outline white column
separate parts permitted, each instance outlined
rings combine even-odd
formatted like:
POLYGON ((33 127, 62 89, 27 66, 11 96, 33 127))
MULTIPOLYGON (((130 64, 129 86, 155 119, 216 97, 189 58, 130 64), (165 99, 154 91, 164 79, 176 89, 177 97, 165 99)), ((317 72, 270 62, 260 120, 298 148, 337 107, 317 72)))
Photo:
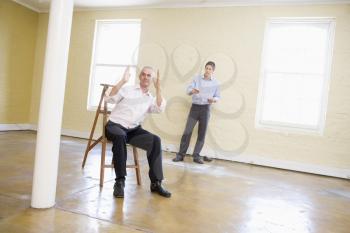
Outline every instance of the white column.
POLYGON ((42 86, 37 138, 35 158, 33 182, 31 206, 34 208, 49 208, 55 205, 55 201, 57 180, 59 153, 60 139, 64 98, 67 66, 72 18, 74 5, 72 0, 52 0, 50 8, 48 30, 42 86))

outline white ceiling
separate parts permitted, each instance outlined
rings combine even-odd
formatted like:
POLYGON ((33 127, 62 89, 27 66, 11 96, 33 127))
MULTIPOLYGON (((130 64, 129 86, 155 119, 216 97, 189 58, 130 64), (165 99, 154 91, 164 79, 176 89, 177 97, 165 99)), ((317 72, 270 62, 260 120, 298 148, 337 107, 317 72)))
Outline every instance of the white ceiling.
MULTIPOLYGON (((269 5, 312 4, 349 4, 350 0, 74 0, 76 10, 86 10, 114 8, 163 8, 186 7, 208 7, 231 6, 254 5, 269 5)), ((49 8, 50 0, 12 0, 31 9, 40 12, 47 12, 49 8)))

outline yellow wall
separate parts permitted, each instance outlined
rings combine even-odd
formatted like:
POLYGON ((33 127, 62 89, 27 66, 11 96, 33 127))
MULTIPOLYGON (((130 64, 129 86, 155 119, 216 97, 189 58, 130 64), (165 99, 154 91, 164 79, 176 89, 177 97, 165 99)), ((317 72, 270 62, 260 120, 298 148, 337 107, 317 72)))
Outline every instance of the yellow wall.
POLYGON ((46 44, 46 40, 48 25, 48 14, 39 14, 38 21, 38 25, 36 43, 36 48, 34 56, 33 79, 31 102, 29 121, 32 124, 37 124, 39 109, 40 105, 41 89, 41 84, 43 76, 43 70, 45 55, 46 44))
POLYGON ((34 63, 35 44, 37 31, 38 17, 38 13, 32 11, 9 0, 2 0, 0 3, 0 124, 21 123, 29 123, 32 82, 34 63))
MULTIPOLYGON (((200 71, 206 60, 213 59, 217 64, 216 76, 221 82, 226 83, 222 92, 222 101, 213 109, 205 150, 214 149, 218 157, 234 160, 237 155, 249 156, 276 161, 285 161, 339 168, 350 169, 350 98, 349 94, 350 82, 349 76, 350 50, 350 5, 333 5, 327 6, 320 5, 314 6, 252 7, 201 8, 195 9, 157 9, 75 12, 73 20, 64 111, 63 128, 87 133, 90 129, 94 114, 86 110, 87 96, 95 19, 142 18, 142 29, 140 55, 140 65, 150 64, 160 69, 163 79, 163 94, 169 101, 166 114, 152 116, 145 122, 144 127, 162 136, 163 143, 178 145, 184 127, 190 101, 184 90, 190 80, 192 75, 200 71), (268 17, 330 17, 336 17, 336 31, 333 62, 326 124, 323 136, 300 134, 287 134, 255 129, 254 125, 265 22, 268 17)), ((44 47, 44 43, 38 43, 35 70, 37 80, 35 81, 39 86, 44 47)), ((47 15, 41 15, 39 19, 38 41, 44 42, 47 26, 47 15)), ((36 85, 33 89, 31 122, 35 123, 37 118, 38 89, 36 85)))

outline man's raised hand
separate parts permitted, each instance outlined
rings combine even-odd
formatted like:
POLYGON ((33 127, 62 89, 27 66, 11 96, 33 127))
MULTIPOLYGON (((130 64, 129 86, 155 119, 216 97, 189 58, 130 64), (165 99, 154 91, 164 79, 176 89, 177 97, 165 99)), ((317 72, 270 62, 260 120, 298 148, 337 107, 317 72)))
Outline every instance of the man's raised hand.
POLYGON ((124 83, 127 83, 129 81, 130 75, 130 70, 129 72, 130 68, 128 65, 124 72, 122 79, 124 83))
POLYGON ((153 79, 154 86, 157 90, 160 89, 160 79, 159 68, 157 71, 157 75, 155 79, 153 79))

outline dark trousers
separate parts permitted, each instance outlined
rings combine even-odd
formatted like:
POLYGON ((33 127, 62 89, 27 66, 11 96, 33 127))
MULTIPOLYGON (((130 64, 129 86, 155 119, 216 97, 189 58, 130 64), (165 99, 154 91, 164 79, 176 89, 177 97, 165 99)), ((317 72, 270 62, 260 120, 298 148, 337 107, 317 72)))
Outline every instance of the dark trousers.
POLYGON ((207 128, 210 117, 210 105, 202 105, 192 104, 188 117, 185 129, 181 139, 179 154, 183 157, 185 155, 189 146, 191 137, 193 130, 193 129, 197 122, 199 122, 198 129, 198 134, 197 139, 193 153, 193 157, 199 156, 200 153, 204 145, 207 128))
POLYGON ((161 140, 158 136, 151 133, 145 130, 140 126, 130 129, 125 128, 119 124, 108 121, 106 128, 106 135, 107 139, 113 142, 112 153, 113 151, 113 161, 116 175, 116 179, 125 179, 126 173, 127 150, 126 145, 128 143, 132 145, 147 151, 147 157, 149 165, 149 177, 151 182, 160 181, 163 179, 162 163, 162 159, 161 140))

